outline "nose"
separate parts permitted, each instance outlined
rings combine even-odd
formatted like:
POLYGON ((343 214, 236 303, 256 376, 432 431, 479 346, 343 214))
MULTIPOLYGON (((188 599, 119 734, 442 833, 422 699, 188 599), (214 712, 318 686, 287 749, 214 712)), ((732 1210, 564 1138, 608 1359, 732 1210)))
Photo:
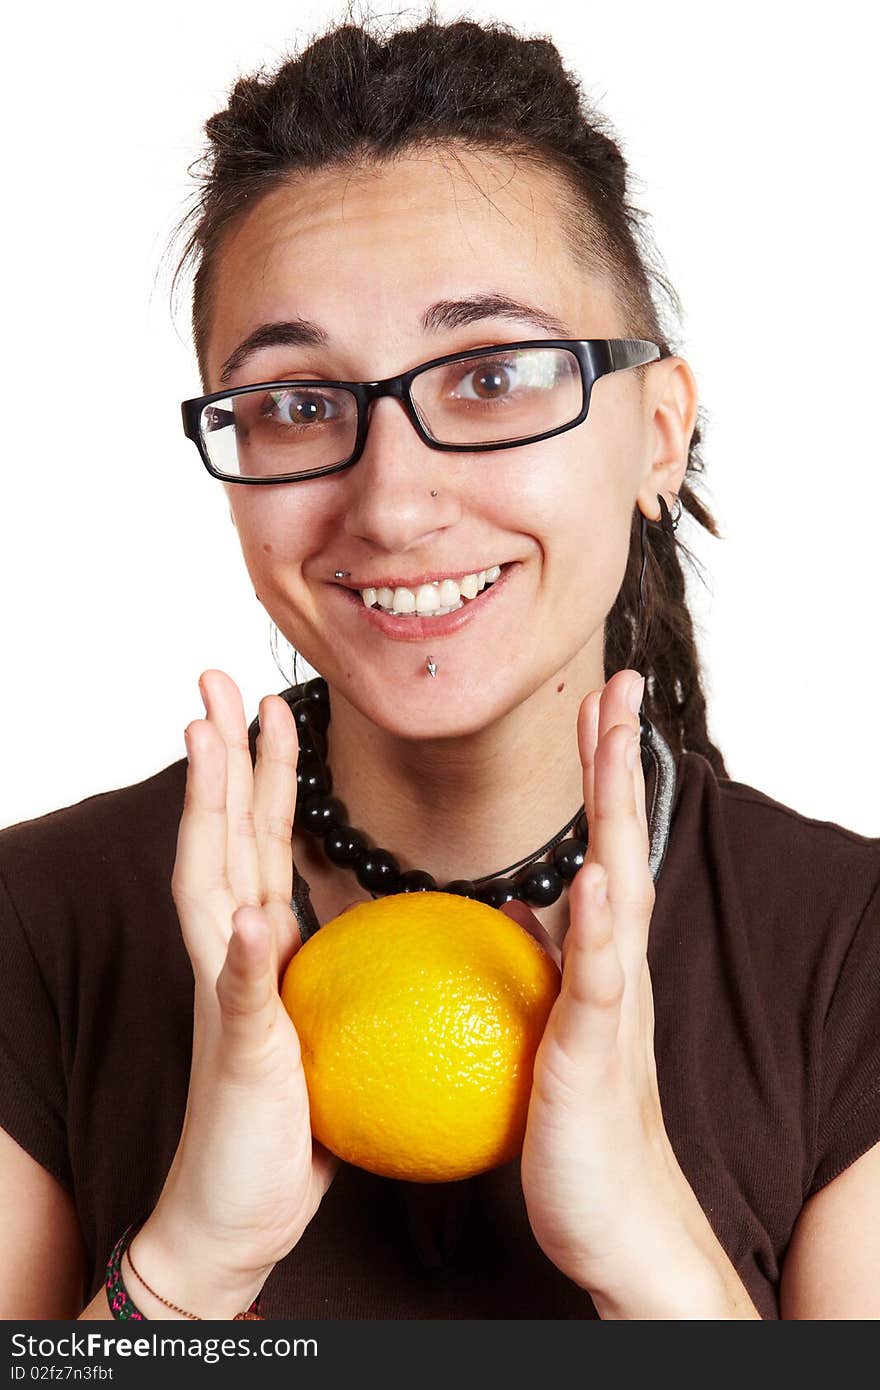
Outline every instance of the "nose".
POLYGON ((383 397, 370 403, 369 426, 363 454, 356 464, 343 475, 348 487, 345 526, 348 535, 365 542, 373 549, 397 556, 430 540, 433 532, 454 523, 460 513, 449 479, 454 479, 465 456, 433 450, 421 440, 407 415, 403 403, 393 398, 383 397))

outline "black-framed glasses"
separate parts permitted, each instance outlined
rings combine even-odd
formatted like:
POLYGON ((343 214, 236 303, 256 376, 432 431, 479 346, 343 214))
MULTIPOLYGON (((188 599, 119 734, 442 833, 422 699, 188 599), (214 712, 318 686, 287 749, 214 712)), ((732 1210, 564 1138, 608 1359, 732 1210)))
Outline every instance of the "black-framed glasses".
POLYGON ((537 340, 513 342, 435 358, 399 375, 372 383, 300 378, 237 387, 181 402, 184 432, 195 443, 209 474, 225 482, 253 484, 300 481, 341 471, 357 463, 366 445, 370 403, 385 395, 398 399, 422 441, 435 450, 463 452, 494 451, 547 439, 580 425, 587 417, 593 384, 603 375, 658 360, 662 354, 656 343, 637 339, 537 340))

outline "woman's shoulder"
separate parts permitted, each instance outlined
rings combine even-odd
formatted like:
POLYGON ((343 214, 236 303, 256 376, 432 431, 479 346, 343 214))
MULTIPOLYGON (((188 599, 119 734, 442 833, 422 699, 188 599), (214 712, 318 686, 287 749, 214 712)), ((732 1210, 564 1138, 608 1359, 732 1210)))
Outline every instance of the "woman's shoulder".
POLYGON ((708 850, 720 868, 727 866, 743 886, 753 883, 768 897, 788 900, 810 890, 821 898, 828 893, 842 906, 863 902, 880 883, 880 837, 868 836, 832 820, 811 816, 749 783, 717 775, 707 757, 688 750, 677 758, 678 781, 674 806, 674 823, 680 828, 679 847, 686 860, 708 850))
POLYGON ((76 882, 97 875, 105 877, 115 864, 129 866, 138 859, 164 860, 174 843, 182 809, 186 778, 186 759, 180 759, 135 783, 89 795, 80 800, 0 829, 0 876, 18 878, 24 875, 32 877, 35 888, 50 872, 53 878, 76 882))
POLYGON ((719 775, 703 754, 687 751, 676 758, 677 779, 667 856, 660 873, 648 944, 655 1008, 655 1045, 666 1123, 678 1156, 705 1209, 719 1214, 719 1232, 734 1262, 771 1307, 791 1229, 805 1201, 880 1139, 880 1036, 876 1026, 880 996, 880 841, 828 820, 809 816, 753 785, 719 775))
MULTIPOLYGON (((186 782, 187 760, 183 757, 137 782, 95 793, 70 804, 0 828, 0 874, 10 864, 30 861, 46 863, 47 852, 56 864, 60 857, 74 873, 103 866, 128 855, 157 854, 166 858, 169 847, 174 846, 183 805, 186 782)), ((255 761, 259 720, 257 716, 247 725, 251 757, 255 761)), ((279 692, 291 706, 300 696, 304 683, 279 692)))
MULTIPOLYGON (((184 756, 137 782, 92 794, 73 803, 0 828, 0 881, 24 920, 35 915, 48 931, 65 931, 65 923, 82 911, 87 915, 95 903, 118 904, 120 908, 139 890, 155 904, 170 908, 170 884, 186 787, 187 761, 184 756)), ((259 720, 255 717, 247 726, 251 756, 254 763, 259 720)), ((304 682, 280 693, 292 705, 302 691, 304 682)))
POLYGON ((718 775, 704 755, 687 750, 677 758, 678 777, 667 858, 657 887, 661 915, 687 937, 691 959, 708 971, 718 961, 730 988, 740 989, 746 974, 770 1010, 784 998, 802 1020, 808 1007, 817 1021, 824 1018, 846 966, 861 949, 873 957, 880 973, 880 838, 863 835, 836 822, 809 816, 754 786, 718 775))

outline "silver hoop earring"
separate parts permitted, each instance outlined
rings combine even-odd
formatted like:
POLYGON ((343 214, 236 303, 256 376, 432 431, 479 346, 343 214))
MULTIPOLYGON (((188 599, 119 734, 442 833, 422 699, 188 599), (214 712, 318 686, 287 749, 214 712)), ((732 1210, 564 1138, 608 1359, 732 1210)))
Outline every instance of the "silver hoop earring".
POLYGON ((276 666, 288 686, 295 686, 299 684, 297 673, 297 659, 298 653, 285 636, 284 640, 289 651, 293 653, 293 678, 284 670, 279 659, 277 642, 279 631, 273 620, 270 619, 270 634, 269 639, 270 649, 276 666))

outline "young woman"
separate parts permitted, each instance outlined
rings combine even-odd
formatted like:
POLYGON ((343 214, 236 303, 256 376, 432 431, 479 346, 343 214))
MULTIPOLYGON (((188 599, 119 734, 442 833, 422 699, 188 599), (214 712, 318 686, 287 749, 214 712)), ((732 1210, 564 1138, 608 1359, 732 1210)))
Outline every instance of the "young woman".
POLYGON ((206 714, 186 729, 186 757, 148 779, 0 833, 0 1233, 0 1312, 7 1317, 299 1317, 783 1318, 880 1316, 872 1267, 880 1238, 879 841, 802 815, 731 779, 710 738, 680 560, 679 517, 716 530, 695 489, 699 440, 695 377, 663 335, 619 149, 546 40, 525 40, 500 27, 429 22, 379 39, 352 25, 331 32, 272 74, 241 80, 207 129, 211 144, 187 253, 196 263, 193 321, 204 395, 184 404, 184 425, 227 499, 258 600, 322 678, 264 698, 249 724, 233 678, 213 669, 199 679, 206 714), (296 1033, 278 998, 279 977, 304 938, 354 900, 434 886, 479 895, 531 929, 562 968, 561 991, 538 1051, 522 1159, 459 1184, 392 1182, 343 1163, 313 1140, 296 1033))

